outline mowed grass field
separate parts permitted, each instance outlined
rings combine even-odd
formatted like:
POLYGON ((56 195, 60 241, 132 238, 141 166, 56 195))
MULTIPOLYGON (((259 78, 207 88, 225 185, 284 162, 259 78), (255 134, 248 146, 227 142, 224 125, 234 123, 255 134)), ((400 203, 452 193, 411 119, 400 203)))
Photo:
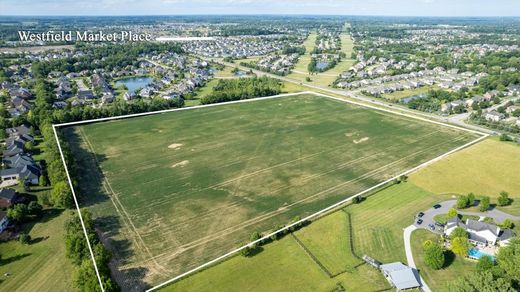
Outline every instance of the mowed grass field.
MULTIPOLYGON (((348 205, 344 210, 351 214, 355 252, 360 256, 365 254, 381 262, 386 263, 397 261, 406 263, 403 238, 403 229, 414 223, 414 217, 418 212, 426 210, 441 199, 436 195, 420 188, 412 183, 406 182, 389 187, 368 198, 360 204, 348 205)), ((444 199, 448 199, 447 195, 444 199)))
POLYGON ((316 221, 293 234, 307 247, 308 252, 298 243, 294 237, 290 235, 262 247, 262 251, 251 258, 236 256, 215 266, 166 287, 160 291, 331 291, 339 283, 348 291, 379 291, 390 288, 388 283, 378 271, 365 265, 359 266, 360 261, 351 254, 348 243, 348 226, 345 212, 338 211, 316 221), (336 275, 330 278, 307 252, 311 253, 330 271, 336 275))
POLYGON ((0 243, 0 252, 1 256, 0 263, 0 291, 70 291, 74 290, 72 283, 73 266, 69 259, 65 256, 64 229, 65 223, 70 216, 69 211, 58 210, 54 209, 46 209, 41 219, 37 222, 27 223, 22 226, 22 230, 31 236, 31 241, 29 245, 25 245, 16 240, 0 243))
POLYGON ((501 142, 496 139, 488 139, 472 146, 418 171, 410 176, 410 180, 419 186, 432 192, 439 193, 465 194, 472 192, 478 195, 486 195, 491 197, 492 203, 497 201, 496 199, 501 191, 507 191, 514 200, 512 205, 507 207, 501 208, 505 211, 520 216, 520 146, 514 143, 501 142))
POLYGON ((99 227, 119 261, 121 277, 143 278, 150 286, 177 275, 246 243, 253 231, 267 231, 288 222, 297 215, 304 217, 421 163, 475 139, 473 134, 351 105, 343 102, 308 94, 180 111, 164 114, 65 128, 64 134, 76 159, 78 189, 84 206, 89 206, 97 220, 99 227))

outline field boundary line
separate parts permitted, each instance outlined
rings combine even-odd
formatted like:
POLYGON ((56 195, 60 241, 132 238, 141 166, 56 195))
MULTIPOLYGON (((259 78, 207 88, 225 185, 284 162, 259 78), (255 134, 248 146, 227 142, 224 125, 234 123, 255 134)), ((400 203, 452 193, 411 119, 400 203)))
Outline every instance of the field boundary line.
POLYGON ((305 254, 307 254, 314 263, 318 265, 318 266, 329 278, 333 278, 332 274, 319 260, 304 244, 294 233, 295 232, 291 232, 290 234, 297 244, 303 250, 305 254))
POLYGON ((159 114, 179 111, 183 111, 196 109, 213 107, 225 105, 252 102, 260 100, 265 100, 278 98, 290 96, 303 95, 301 94, 315 93, 313 92, 306 91, 304 92, 288 93, 269 96, 240 100, 202 105, 187 107, 169 109, 132 114, 123 115, 110 117, 70 122, 56 124, 52 125, 56 127, 61 127, 100 122, 105 121, 125 119, 135 117, 139 117, 159 114))
POLYGON ((57 128, 61 127, 99 122, 145 116, 187 110, 213 107, 272 99, 289 96, 296 96, 304 94, 311 94, 317 96, 326 97, 335 100, 379 111, 387 112, 406 117, 455 129, 480 135, 481 136, 463 145, 449 151, 393 177, 377 184, 321 210, 309 215, 302 219, 266 235, 259 239, 242 246, 192 269, 164 282, 146 290, 147 292, 156 290, 203 269, 221 260, 237 253, 253 244, 256 244, 270 237, 304 222, 320 216, 345 204, 353 199, 385 185, 402 176, 407 175, 413 172, 448 156, 483 140, 490 136, 489 134, 474 130, 424 118, 417 116, 374 106, 350 100, 339 98, 324 94, 312 91, 303 91, 301 92, 282 94, 264 97, 197 106, 156 111, 102 118, 67 123, 53 124, 53 131, 71 190, 76 207, 87 243, 102 292, 104 292, 104 288, 102 282, 91 245, 87 235, 86 228, 82 218, 78 201, 67 166, 60 142, 57 132, 57 128))
POLYGON ((82 227, 83 231, 92 260, 101 290, 103 292, 105 291, 103 284, 97 265, 91 244, 88 235, 81 213, 79 205, 72 182, 67 166, 66 162, 59 139, 57 133, 55 124, 53 126, 53 130, 54 134, 60 154, 61 159, 64 165, 65 171, 69 185, 70 186, 74 201, 82 227))

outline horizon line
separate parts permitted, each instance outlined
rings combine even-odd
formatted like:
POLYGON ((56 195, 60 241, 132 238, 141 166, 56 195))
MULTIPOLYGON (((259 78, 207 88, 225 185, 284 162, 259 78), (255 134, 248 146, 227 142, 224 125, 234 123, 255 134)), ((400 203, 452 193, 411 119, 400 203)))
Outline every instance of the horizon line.
POLYGON ((224 13, 220 14, 204 13, 186 13, 184 14, 98 14, 100 15, 92 14, 68 14, 70 15, 59 14, 0 14, 0 17, 168 17, 191 16, 306 16, 339 17, 394 17, 398 18, 407 17, 417 18, 421 17, 432 18, 520 18, 520 15, 395 15, 373 14, 315 14, 293 13, 263 13, 259 14, 239 13, 229 13, 231 14, 224 13))

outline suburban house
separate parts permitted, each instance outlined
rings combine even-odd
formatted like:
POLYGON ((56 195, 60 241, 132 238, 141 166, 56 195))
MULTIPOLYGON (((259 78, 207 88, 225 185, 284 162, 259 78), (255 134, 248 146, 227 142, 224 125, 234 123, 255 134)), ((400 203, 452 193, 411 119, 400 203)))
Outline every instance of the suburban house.
POLYGON ((5 208, 9 207, 17 202, 19 198, 15 190, 9 188, 5 188, 0 190, 0 206, 1 208, 5 208))
POLYGON ((456 216, 449 219, 445 227, 444 234, 448 236, 452 233, 455 228, 460 227, 467 231, 469 236, 469 241, 474 245, 483 247, 488 246, 503 245, 507 245, 510 239, 516 236, 514 232, 510 229, 502 229, 494 224, 468 219, 464 222, 456 216))
POLYGON ((30 129, 23 125, 21 126, 7 129, 6 132, 9 136, 6 140, 6 150, 3 151, 2 156, 2 162, 4 169, 0 170, 0 177, 2 181, 15 180, 20 180, 26 183, 33 184, 38 184, 39 177, 41 173, 41 167, 34 161, 30 155, 26 153, 24 147, 25 143, 34 141, 34 138, 30 134, 30 129))
POLYGON ((419 279, 418 271, 399 262, 393 262, 395 263, 384 264, 380 266, 380 270, 391 285, 395 287, 397 291, 401 291, 420 288, 421 286, 419 279))
POLYGON ((485 119, 489 121, 499 122, 505 118, 505 115, 496 111, 491 111, 485 114, 485 119))

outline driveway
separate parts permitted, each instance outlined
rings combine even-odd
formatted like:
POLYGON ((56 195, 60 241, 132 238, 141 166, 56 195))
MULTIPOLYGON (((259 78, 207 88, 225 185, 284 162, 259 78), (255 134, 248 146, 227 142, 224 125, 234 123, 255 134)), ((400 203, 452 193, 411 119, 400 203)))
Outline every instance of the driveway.
MULTIPOLYGON (((407 261, 408 266, 417 269, 414 261, 413 256, 411 245, 411 235, 413 231, 417 229, 417 227, 413 225, 411 225, 404 229, 404 242, 405 250, 407 261)), ((422 277, 421 275, 420 277, 420 282, 422 286, 422 290, 426 292, 431 292, 430 288, 428 286, 422 277)))
POLYGON ((417 218, 415 221, 413 225, 417 228, 421 228, 430 230, 430 231, 435 233, 442 234, 443 233, 443 229, 442 227, 435 226, 435 221, 434 218, 437 215, 441 214, 445 214, 455 205, 456 201, 457 200, 450 200, 439 203, 441 207, 437 209, 431 208, 425 211, 423 211, 424 215, 420 218, 423 220, 422 224, 417 224, 417 218), (431 230, 429 227, 430 224, 434 225, 436 230, 431 230))
MULTIPOLYGON (((419 228, 427 229, 438 234, 442 234, 443 229, 435 226, 435 230, 432 231, 428 226, 430 224, 435 224, 435 220, 433 219, 436 215, 445 214, 452 208, 456 206, 456 200, 449 200, 438 203, 442 206, 437 209, 431 208, 425 211, 423 211, 424 215, 421 219, 423 220, 423 223, 419 225, 416 220, 413 225, 419 228)), ((514 220, 520 220, 520 216, 516 216, 506 213, 495 208, 494 208, 485 212, 472 212, 460 210, 457 210, 458 213, 462 215, 470 215, 482 217, 489 217, 493 219, 496 223, 500 223, 507 219, 514 220)))

